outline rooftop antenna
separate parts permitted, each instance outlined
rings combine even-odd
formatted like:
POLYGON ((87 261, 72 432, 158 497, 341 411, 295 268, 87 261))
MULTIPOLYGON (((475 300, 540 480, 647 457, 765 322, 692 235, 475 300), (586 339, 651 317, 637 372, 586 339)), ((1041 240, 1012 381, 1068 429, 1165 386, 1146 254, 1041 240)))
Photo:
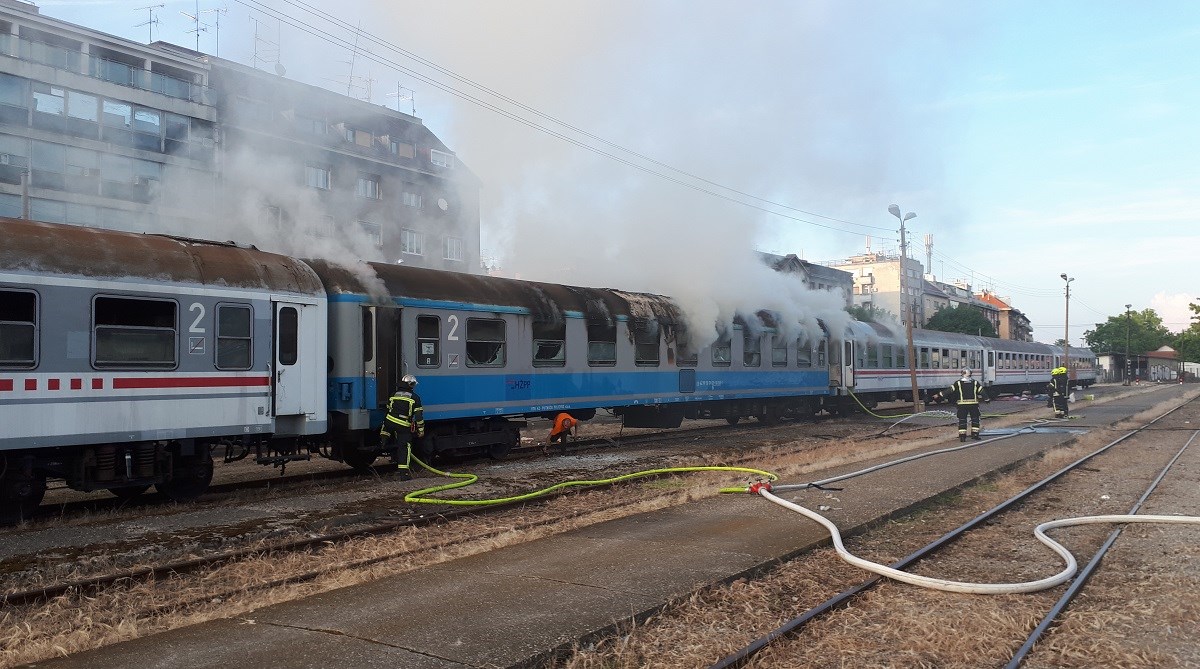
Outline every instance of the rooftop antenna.
POLYGON ((872 240, 870 235, 866 235, 865 253, 870 256, 871 250, 871 246, 872 240))
POLYGON ((396 110, 400 112, 400 103, 405 100, 409 100, 411 103, 411 115, 415 117, 415 90, 403 87, 397 82, 397 89, 395 93, 389 93, 388 97, 396 97, 396 110))
POLYGON ((932 268, 933 233, 927 233, 924 238, 926 250, 926 262, 925 266, 928 270, 932 268))
POLYGON ((251 16, 250 20, 254 23, 254 50, 252 58, 252 67, 257 69, 269 63, 274 65, 276 72, 282 76, 284 68, 280 62, 280 48, 278 42, 272 42, 260 36, 261 21, 251 16))
POLYGON ((346 83, 347 87, 346 92, 346 97, 353 97, 367 102, 371 102, 372 92, 372 85, 374 81, 369 75, 366 77, 356 76, 354 73, 359 38, 361 33, 361 21, 355 31, 355 40, 352 50, 350 59, 348 62, 350 69, 346 83), (365 96, 358 96, 353 93, 356 88, 365 92, 365 96))
POLYGON ((197 14, 206 13, 214 13, 214 39, 215 43, 214 50, 214 55, 219 56, 219 26, 220 16, 226 14, 228 10, 226 5, 221 8, 216 8, 212 9, 200 10, 197 14))
POLYGON ((155 10, 164 7, 164 3, 150 6, 138 8, 135 11, 149 10, 149 17, 148 21, 138 24, 133 27, 149 26, 149 43, 153 43, 153 26, 159 23, 159 19, 155 15, 155 10))
POLYGON ((200 19, 199 0, 196 0, 196 4, 195 15, 180 11, 182 12, 179 13, 195 22, 195 29, 185 31, 190 33, 193 32, 196 34, 196 45, 195 50, 200 53, 200 32, 207 32, 207 26, 201 23, 200 19))

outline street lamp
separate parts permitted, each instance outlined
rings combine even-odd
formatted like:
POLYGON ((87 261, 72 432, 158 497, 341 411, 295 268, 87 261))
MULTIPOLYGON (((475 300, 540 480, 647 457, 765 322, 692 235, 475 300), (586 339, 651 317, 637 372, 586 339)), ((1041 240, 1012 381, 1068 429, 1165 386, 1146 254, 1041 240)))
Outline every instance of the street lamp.
POLYGON ((1067 370, 1068 380, 1068 389, 1070 385, 1070 378, 1071 370, 1069 362, 1069 312, 1070 284, 1075 278, 1069 277, 1065 272, 1059 275, 1065 281, 1065 294, 1066 298, 1065 305, 1065 314, 1063 354, 1064 366, 1067 370))
POLYGON ((907 355, 911 386, 913 409, 914 414, 921 412, 921 408, 916 373, 912 323, 915 309, 909 309, 905 282, 907 253, 905 222, 917 216, 914 212, 908 212, 902 216, 898 205, 892 203, 887 210, 900 221, 901 248, 900 271, 900 311, 906 325, 907 355))
POLYGON ((1131 362, 1129 357, 1130 349, 1130 329, 1131 315, 1130 311, 1132 304, 1126 304, 1126 319, 1127 323, 1126 334, 1125 359, 1125 371, 1123 385, 1130 386, 1131 362))

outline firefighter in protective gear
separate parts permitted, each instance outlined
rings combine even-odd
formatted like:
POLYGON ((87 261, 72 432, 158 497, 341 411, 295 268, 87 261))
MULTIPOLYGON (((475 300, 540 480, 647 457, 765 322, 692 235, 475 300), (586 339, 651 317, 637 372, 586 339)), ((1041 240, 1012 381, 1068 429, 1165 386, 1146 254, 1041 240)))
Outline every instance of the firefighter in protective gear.
POLYGON ((985 395, 985 390, 981 383, 972 378, 972 372, 968 369, 964 369, 961 374, 961 378, 947 389, 936 394, 935 397, 944 397, 957 403, 958 433, 960 442, 966 442, 968 431, 968 418, 970 422, 970 434, 972 439, 981 440, 980 427, 981 417, 979 405, 981 401, 989 401, 985 395))
POLYGON ((411 375, 405 375, 401 380, 395 393, 389 398, 386 415, 380 431, 381 446, 383 450, 390 451, 392 462, 405 479, 409 477, 413 441, 424 436, 424 417, 421 399, 415 392, 416 378, 411 375))
POLYGON ((1070 385, 1068 375, 1068 371, 1066 367, 1057 367, 1051 371, 1051 380, 1046 389, 1050 395, 1052 400, 1055 418, 1069 418, 1068 398, 1070 385))

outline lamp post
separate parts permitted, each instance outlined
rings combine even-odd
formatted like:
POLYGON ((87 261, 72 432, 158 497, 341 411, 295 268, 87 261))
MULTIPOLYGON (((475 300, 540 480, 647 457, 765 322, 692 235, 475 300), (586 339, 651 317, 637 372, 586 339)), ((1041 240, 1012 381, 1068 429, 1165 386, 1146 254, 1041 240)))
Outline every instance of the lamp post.
POLYGON ((1070 387, 1071 369, 1069 362, 1069 312, 1070 284, 1075 278, 1069 277, 1065 272, 1059 275, 1065 281, 1065 293, 1066 299, 1065 304, 1063 358, 1063 366, 1067 369, 1068 383, 1068 388, 1070 387))
POLYGON ((1126 304, 1126 319, 1127 323, 1126 334, 1125 359, 1125 371, 1123 385, 1130 386, 1131 362, 1129 357, 1130 351, 1130 333, 1131 313, 1130 315, 1131 304, 1126 304))
POLYGON ((905 223, 909 220, 916 217, 916 213, 908 212, 902 216, 898 205, 892 203, 887 210, 900 221, 901 248, 900 269, 900 298, 901 316, 905 319, 906 329, 907 357, 911 386, 913 409, 914 414, 922 412, 919 394, 916 373, 913 337, 913 319, 915 310, 909 308, 905 277, 906 271, 907 249, 905 223))

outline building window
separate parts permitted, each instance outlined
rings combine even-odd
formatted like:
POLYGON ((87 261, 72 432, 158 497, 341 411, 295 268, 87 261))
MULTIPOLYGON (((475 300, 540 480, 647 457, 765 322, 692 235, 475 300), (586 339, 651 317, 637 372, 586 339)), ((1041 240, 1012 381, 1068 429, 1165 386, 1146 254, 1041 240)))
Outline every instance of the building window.
POLYGON ((376 248, 382 248, 383 245, 381 224, 367 221, 359 220, 358 223, 360 227, 376 248))
POLYGON ((402 201, 405 206, 417 208, 421 208, 423 199, 421 195, 417 193, 407 192, 403 192, 402 201))
POLYGON ((415 154, 413 145, 408 143, 397 141, 399 140, 391 140, 389 144, 389 149, 391 154, 397 157, 409 158, 413 158, 415 154))
POLYGON ((401 252, 416 255, 423 255, 423 234, 410 229, 401 229, 401 252))
POLYGON ((93 122, 98 122, 98 98, 94 96, 72 91, 68 91, 68 97, 67 114, 71 117, 93 122))
POLYGON ((431 161, 433 165, 448 168, 454 168, 454 156, 448 153, 436 150, 431 150, 431 161))
POLYGON ((358 146, 368 148, 372 147, 374 139, 373 135, 371 132, 360 130, 353 130, 353 137, 352 141, 358 146))
POLYGON ((463 261, 465 253, 465 247, 463 239, 455 237, 446 237, 445 241, 444 260, 463 261))
POLYGON ((278 232, 282 230, 282 209, 277 206, 269 205, 263 208, 263 220, 270 230, 278 232))
POLYGON ((58 116, 64 115, 66 107, 66 93, 64 89, 48 86, 44 84, 35 84, 33 95, 35 107, 35 111, 42 113, 58 116))
POLYGON ((170 369, 176 366, 176 305, 173 301, 108 297, 97 297, 94 302, 93 315, 94 363, 97 368, 117 367, 147 369, 170 369))
POLYGON ((244 305, 220 305, 218 309, 217 328, 216 368, 228 370, 245 370, 251 368, 252 353, 251 322, 251 307, 244 305))
POLYGON ((330 190, 331 176, 330 171, 327 167, 315 165, 305 165, 305 173, 306 185, 313 188, 324 190, 330 190))
POLYGON ((356 187, 356 195, 360 197, 371 199, 381 199, 380 179, 379 175, 360 173, 357 180, 356 187))
POLYGON ((36 357, 37 295, 31 292, 3 290, 0 294, 0 367, 9 368, 30 368, 36 366, 36 357))

